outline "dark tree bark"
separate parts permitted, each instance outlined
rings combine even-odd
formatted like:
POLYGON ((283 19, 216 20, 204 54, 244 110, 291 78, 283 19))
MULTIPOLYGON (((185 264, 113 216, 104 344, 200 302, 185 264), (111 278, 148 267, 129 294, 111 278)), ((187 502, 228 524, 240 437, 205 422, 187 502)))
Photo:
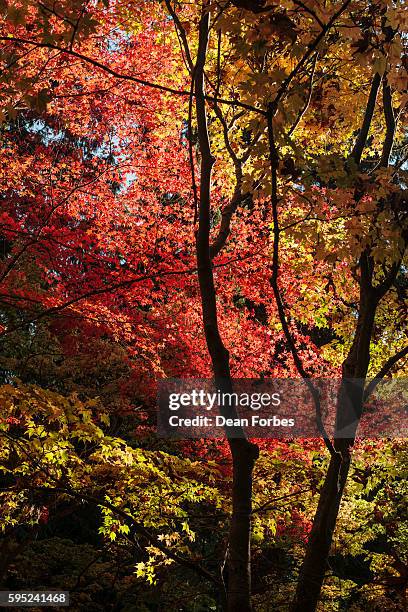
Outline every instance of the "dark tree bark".
MULTIPOLYGON (((229 363, 229 354, 223 343, 218 326, 216 295, 210 249, 211 176, 214 159, 211 152, 208 130, 204 81, 204 70, 208 40, 210 17, 209 12, 205 11, 200 19, 198 55, 194 73, 194 83, 199 144, 201 156, 199 212, 199 222, 196 243, 197 264, 201 298, 203 323, 206 341, 212 364, 214 377, 217 388, 224 392, 232 392, 233 388, 229 363)), ((227 428, 226 432, 231 452, 233 465, 232 508, 227 561, 228 577, 226 588, 227 611, 232 612, 249 612, 251 608, 251 575, 250 552, 252 498, 252 472, 258 453, 257 446, 249 442, 239 428, 227 428)), ((223 413, 229 417, 234 416, 236 408, 232 405, 223 407, 223 413)))
POLYGON ((292 607, 292 612, 314 612, 317 606, 327 567, 328 558, 342 498, 348 475, 354 438, 363 407, 364 384, 369 364, 369 347, 378 301, 371 284, 372 268, 366 263, 369 258, 364 254, 360 263, 361 276, 360 285, 360 310, 353 344, 343 365, 342 379, 338 395, 336 414, 336 436, 343 431, 347 431, 347 438, 336 437, 333 443, 334 451, 331 456, 330 463, 321 492, 297 586, 295 598, 292 607))
MULTIPOLYGON (((327 567, 327 563, 335 527, 351 461, 351 453, 365 400, 375 385, 365 386, 370 359, 370 347, 376 311, 381 298, 386 294, 397 275, 400 263, 394 264, 383 282, 373 287, 373 278, 374 262, 366 251, 361 257, 359 262, 360 274, 360 287, 359 314, 353 342, 342 368, 342 376, 336 410, 336 436, 333 443, 334 449, 321 493, 299 578, 295 598, 290 611, 295 612, 314 612, 317 606, 327 567)), ((408 352, 406 347, 389 360, 379 372, 379 376, 383 377, 396 362, 408 352)))
POLYGON ((341 500, 349 469, 350 462, 349 457, 345 460, 340 454, 334 454, 331 458, 323 487, 320 494, 318 507, 315 516, 311 533, 309 538, 307 550, 303 563, 298 581, 296 595, 292 607, 292 612, 311 612, 315 610, 318 602, 327 566, 327 560, 330 550, 333 535, 341 500))
MULTIPOLYGON (((291 612, 314 612, 317 606, 324 579, 334 531, 350 466, 352 446, 370 385, 365 390, 365 385, 370 359, 370 345, 376 312, 379 303, 395 281, 401 262, 394 262, 382 282, 374 287, 373 281, 375 264, 368 247, 361 255, 358 265, 360 276, 359 314, 352 345, 342 367, 342 376, 336 408, 336 432, 329 466, 320 496, 299 578, 291 612)), ((374 74, 361 128, 350 156, 359 167, 362 159, 374 113, 378 91, 381 83, 381 76, 374 74)), ((386 129, 380 165, 387 167, 395 135, 395 120, 392 105, 391 91, 386 81, 385 75, 383 85, 383 106, 386 129)), ((356 201, 363 195, 357 188, 355 194, 356 201)), ((387 371, 387 363, 383 374, 387 371)), ((391 368, 394 362, 390 360, 391 368)))

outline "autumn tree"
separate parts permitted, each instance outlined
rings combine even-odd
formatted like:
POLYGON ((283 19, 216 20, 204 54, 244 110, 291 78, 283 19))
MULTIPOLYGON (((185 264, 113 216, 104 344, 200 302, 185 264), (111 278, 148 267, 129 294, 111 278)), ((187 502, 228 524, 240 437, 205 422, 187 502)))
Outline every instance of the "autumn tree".
MULTIPOLYGON (((38 200, 38 188, 5 184, 11 195, 2 230, 8 252, 4 267, 7 301, 25 312, 21 322, 4 321, 3 337, 64 312, 96 319, 98 329, 126 339, 128 346, 146 337, 138 381, 142 387, 160 373, 211 374, 201 340, 205 337, 213 377, 220 388, 232 390, 233 376, 290 374, 304 378, 314 399, 317 418, 330 460, 300 575, 293 610, 316 610, 356 434, 340 437, 352 414, 360 415, 372 386, 366 384, 367 375, 385 377, 407 353, 404 330, 406 268, 403 261, 406 247, 405 140, 403 129, 406 100, 404 36, 406 15, 400 3, 356 1, 322 3, 289 1, 278 5, 263 1, 181 5, 170 1, 162 3, 4 3, 4 119, 9 126, 20 114, 37 113, 43 118, 59 118, 76 138, 99 129, 92 155, 84 155, 84 143, 77 145, 64 183, 64 161, 45 158, 43 171, 35 159, 32 183, 51 172, 39 219, 33 217, 30 189, 38 200), (338 435, 330 439, 320 421, 320 401, 313 379, 320 374, 342 378, 337 409, 338 435), (22 274, 17 263, 48 253, 52 243, 50 262, 42 265, 43 275, 53 274, 52 290, 39 295, 40 282, 29 295, 16 289, 22 274), (68 240, 54 248, 68 217, 59 215, 59 225, 50 222, 55 207, 69 202, 70 223, 82 232, 80 247, 66 272, 68 240), (180 350, 176 366, 165 352, 150 349, 160 336, 172 341, 165 322, 175 319, 174 328, 184 348, 198 343, 199 364, 180 350), (16 211, 16 195, 30 204, 28 225, 16 211), (109 135, 109 116, 115 116, 115 131, 109 135), (252 343, 256 348, 256 360, 250 360, 252 343), (193 330, 201 315, 200 335, 193 330), (199 291, 190 275, 198 275, 199 291), (188 316, 181 310, 189 302, 188 316)), ((228 610, 251 610, 251 558, 252 474, 259 449, 239 431, 226 430, 233 463, 232 512, 224 580, 228 610)), ((10 158, 15 157, 18 148, 10 130, 10 158)), ((131 360, 141 353, 129 350, 131 360)))

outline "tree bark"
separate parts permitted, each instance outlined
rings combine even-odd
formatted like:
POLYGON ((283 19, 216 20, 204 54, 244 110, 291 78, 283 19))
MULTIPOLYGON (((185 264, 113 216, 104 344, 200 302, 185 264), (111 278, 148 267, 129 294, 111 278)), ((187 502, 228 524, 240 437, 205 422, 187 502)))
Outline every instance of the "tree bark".
POLYGON ((292 612, 314 612, 318 603, 327 567, 327 561, 329 554, 334 530, 336 523, 341 500, 349 469, 350 459, 343 460, 341 454, 331 455, 329 467, 320 496, 318 505, 309 539, 306 554, 302 566, 298 582, 296 594, 292 607, 292 612))
MULTIPOLYGON (((350 465, 350 454, 364 405, 364 387, 370 360, 370 345, 377 306, 390 287, 399 267, 400 263, 393 265, 383 283, 374 287, 373 282, 374 263, 368 248, 362 254, 359 261, 360 281, 359 314, 352 345, 342 368, 342 377, 336 409, 336 431, 334 443, 334 449, 319 500, 297 586, 295 597, 291 607, 291 612, 314 612, 317 606, 325 575, 330 548, 350 465), (347 432, 345 437, 341 437, 341 432, 347 432)), ((351 154, 356 164, 360 165, 374 113, 377 95, 381 81, 380 74, 374 74, 362 126, 351 154)), ((395 134, 395 121, 392 108, 391 91, 384 82, 383 93, 386 134, 383 146, 381 165, 387 166, 395 134)), ((356 200, 363 195, 356 190, 355 194, 356 200)))
MULTIPOLYGON (((200 180, 199 221, 196 239, 196 252, 204 331, 216 385, 220 391, 232 393, 233 388, 229 363, 229 353, 224 345, 219 331, 215 288, 210 248, 211 177, 214 160, 211 150, 208 132, 204 80, 204 69, 208 42, 210 18, 208 7, 204 8, 199 27, 199 43, 194 78, 198 136, 201 157, 200 180)), ((251 608, 251 579, 250 546, 252 499, 252 472, 258 453, 257 446, 249 442, 240 428, 225 428, 231 452, 233 465, 232 505, 227 562, 228 576, 226 587, 227 612, 249 612, 251 608)), ((235 405, 223 406, 222 413, 229 417, 236 415, 235 405)))

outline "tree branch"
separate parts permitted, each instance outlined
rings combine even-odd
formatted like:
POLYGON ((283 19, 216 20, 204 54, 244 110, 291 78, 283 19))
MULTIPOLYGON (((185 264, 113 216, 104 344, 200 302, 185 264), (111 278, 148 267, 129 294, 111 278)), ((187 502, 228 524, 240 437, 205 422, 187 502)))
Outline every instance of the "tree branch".
POLYGON ((342 15, 347 8, 351 1, 352 0, 346 0, 337 11, 333 15, 312 43, 309 44, 307 50, 294 68, 282 83, 273 101, 269 106, 269 112, 272 112, 272 116, 274 116, 277 110, 279 103, 287 91, 287 89, 291 82, 317 48, 319 44, 334 24, 338 17, 342 15))
POLYGON ((358 166, 360 163, 362 154, 366 144, 369 130, 373 116, 379 87, 381 82, 381 77, 377 72, 373 78, 367 103, 362 125, 350 156, 358 166))
POLYGON ((309 106, 312 97, 313 89, 313 80, 315 72, 318 55, 316 52, 315 56, 310 77, 308 94, 306 98, 304 106, 302 108, 299 112, 297 117, 294 123, 288 133, 288 137, 292 136, 293 133, 306 112, 309 106))
POLYGON ((386 127, 386 132, 381 156, 380 167, 388 167, 390 155, 391 155, 395 134, 396 124, 392 102, 391 89, 385 77, 383 84, 383 108, 386 127))
POLYGON ((88 502, 105 508, 131 525, 135 533, 143 537, 153 546, 158 549, 166 556, 176 562, 180 565, 193 571, 212 583, 219 586, 220 582, 209 572, 201 566, 175 553, 168 548, 148 531, 143 525, 137 522, 131 514, 115 506, 106 500, 99 499, 91 495, 63 487, 37 487, 34 489, 46 493, 58 493, 65 494, 75 499, 88 502))
POLYGON ((379 300, 386 294, 393 284, 396 278, 402 263, 402 258, 398 261, 394 262, 391 266, 389 271, 386 275, 383 281, 379 284, 373 287, 373 288, 379 300))
MULTIPOLYGON (((190 91, 180 90, 169 87, 130 75, 121 73, 95 59, 91 58, 71 49, 59 46, 55 44, 42 42, 37 42, 22 38, 16 37, 8 37, 0 36, 0 41, 13 42, 25 45, 30 45, 37 48, 47 48, 59 51, 63 54, 69 55, 102 70, 120 80, 128 81, 167 93, 170 93, 178 96, 185 97, 190 96, 190 91)), ((257 108, 249 104, 244 103, 237 100, 228 100, 205 95, 206 100, 234 107, 239 107, 265 116, 265 110, 257 108)))
POLYGON ((315 20, 320 26, 323 30, 325 27, 325 25, 316 13, 316 12, 306 5, 305 3, 298 0, 293 0, 294 4, 300 7, 307 13, 312 16, 315 20))
POLYGON ((234 151, 229 140, 228 127, 227 123, 218 105, 214 103, 214 111, 222 126, 225 145, 234 165, 235 173, 235 186, 233 196, 227 205, 223 207, 221 215, 221 222, 217 235, 210 246, 210 255, 212 259, 219 253, 225 244, 230 232, 230 224, 232 217, 243 198, 242 191, 242 165, 234 151))
POLYGON ((176 30, 178 33, 181 41, 181 45, 185 55, 186 59, 187 65, 191 73, 193 72, 194 66, 189 47, 187 37, 185 30, 180 21, 176 12, 173 8, 170 0, 165 0, 166 6, 175 24, 176 30))
POLYGON ((242 200, 243 196, 241 190, 242 172, 240 176, 237 177, 233 196, 226 206, 223 207, 221 214, 221 223, 217 234, 210 245, 210 255, 212 259, 217 256, 224 246, 230 233, 230 226, 231 220, 234 214, 242 200))
POLYGON ((325 444, 331 455, 335 454, 335 450, 331 441, 325 429, 323 422, 319 389, 315 387, 304 367, 294 342, 288 323, 278 281, 279 267, 279 242, 281 230, 279 226, 278 207, 279 202, 278 191, 278 178, 279 156, 276 146, 274 135, 273 118, 275 110, 274 103, 270 103, 267 119, 269 150, 271 173, 271 200, 273 227, 273 243, 272 266, 272 274, 270 278, 270 282, 277 306, 279 319, 296 367, 300 375, 305 381, 311 393, 315 405, 316 419, 317 425, 325 444))
POLYGON ((408 355, 408 345, 407 345, 392 356, 388 359, 379 371, 375 376, 373 380, 369 383, 364 391, 364 400, 365 402, 373 392, 377 386, 381 381, 390 371, 397 362, 401 359, 408 355))

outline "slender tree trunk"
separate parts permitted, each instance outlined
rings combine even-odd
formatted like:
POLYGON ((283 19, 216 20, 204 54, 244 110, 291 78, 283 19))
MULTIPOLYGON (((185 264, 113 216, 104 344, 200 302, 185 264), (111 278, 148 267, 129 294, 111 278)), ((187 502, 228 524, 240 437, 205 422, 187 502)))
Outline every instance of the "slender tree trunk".
POLYGON ((318 603, 327 567, 327 563, 341 500, 349 469, 350 460, 344 461, 340 454, 331 457, 328 470, 320 496, 318 505, 308 543, 306 554, 301 569, 295 598, 292 608, 292 612, 314 612, 318 603))
MULTIPOLYGON (((396 277, 401 261, 394 263, 382 282, 373 287, 374 263, 368 247, 361 255, 359 263, 360 281, 359 316, 352 345, 342 368, 342 379, 336 414, 336 433, 346 431, 346 439, 339 436, 334 440, 334 449, 320 497, 300 574, 295 597, 291 610, 295 612, 315 612, 318 603, 327 565, 333 535, 350 465, 350 455, 364 403, 364 387, 370 360, 370 345, 376 311, 379 301, 388 291, 396 277), (349 425, 354 422, 354 427, 349 425)), ((375 74, 373 78, 362 125, 351 155, 355 163, 359 166, 366 143, 375 108, 376 100, 381 81, 380 74, 375 74)), ((386 131, 380 165, 387 168, 395 136, 395 120, 390 89, 385 79, 383 85, 383 103, 386 131)), ((355 189, 355 200, 361 199, 362 193, 355 189)))
MULTIPOLYGON (((218 327, 216 296, 210 250, 211 177, 214 160, 211 151, 208 132, 204 82, 204 70, 209 32, 210 15, 207 9, 201 17, 199 31, 199 44, 194 75, 194 79, 199 146, 201 155, 199 223, 196 241, 197 266, 201 298, 203 323, 206 341, 211 360, 216 385, 222 392, 233 392, 229 363, 229 354, 223 343, 218 327)), ((252 495, 252 472, 258 453, 258 447, 247 440, 239 428, 227 428, 226 432, 231 452, 233 465, 232 514, 230 526, 227 564, 228 574, 226 599, 228 612, 249 612, 251 608, 251 575, 250 550, 252 495)), ((230 417, 235 415, 235 406, 231 405, 223 407, 223 413, 230 417)))
POLYGON ((364 254, 360 261, 361 278, 360 283, 360 301, 359 316, 352 345, 343 366, 342 380, 339 391, 336 410, 336 437, 334 441, 335 452, 331 457, 330 463, 320 495, 319 500, 307 546, 306 553, 300 572, 295 596, 290 612, 315 612, 318 603, 328 563, 328 559, 341 502, 348 475, 351 459, 350 455, 363 407, 364 384, 370 359, 369 348, 376 310, 379 299, 371 287, 372 267, 368 257, 364 254), (346 431, 347 438, 337 437, 341 431, 346 431))

